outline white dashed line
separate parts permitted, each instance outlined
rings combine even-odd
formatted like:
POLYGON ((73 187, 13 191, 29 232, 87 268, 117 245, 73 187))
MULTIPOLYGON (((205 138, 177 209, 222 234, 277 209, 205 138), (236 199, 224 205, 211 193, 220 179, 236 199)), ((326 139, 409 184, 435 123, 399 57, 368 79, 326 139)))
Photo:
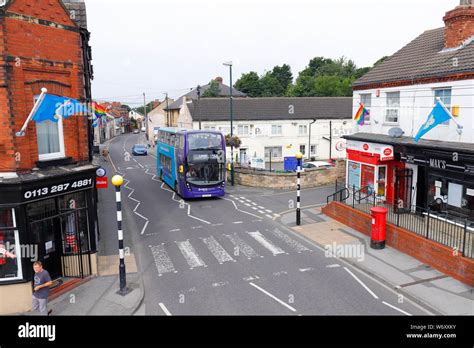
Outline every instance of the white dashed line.
POLYGON ((371 290, 356 276, 346 267, 343 268, 360 284, 376 299, 378 299, 378 296, 371 290))
POLYGON ((255 284, 251 282, 249 284, 254 287, 260 291, 273 299, 282 305, 294 312, 296 312, 296 309, 295 309, 273 295, 255 284))
POLYGON ((387 306, 392 308, 408 316, 412 316, 413 315, 399 308, 388 303, 384 301, 381 302, 386 305, 387 305, 387 306))
POLYGON ((241 224, 244 222, 240 221, 237 221, 233 222, 233 224, 241 224))

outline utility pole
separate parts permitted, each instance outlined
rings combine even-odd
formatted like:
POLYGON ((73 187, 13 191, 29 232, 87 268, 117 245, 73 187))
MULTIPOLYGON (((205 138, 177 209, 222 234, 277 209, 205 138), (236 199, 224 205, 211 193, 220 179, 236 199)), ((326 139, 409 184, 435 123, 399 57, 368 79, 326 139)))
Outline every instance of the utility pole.
MULTIPOLYGON (((232 88, 233 90, 232 83, 232 62, 227 62, 222 64, 226 65, 224 66, 229 66, 230 70, 230 128, 231 126, 230 134, 231 140, 233 137, 233 103, 232 88)), ((233 146, 231 146, 231 185, 234 186, 234 165, 233 150, 233 146)))
POLYGON ((144 106, 144 112, 145 130, 145 136, 148 141, 148 125, 147 114, 146 97, 145 92, 143 92, 144 106))
MULTIPOLYGON (((201 87, 199 84, 197 87, 197 94, 198 100, 198 104, 197 104, 199 108, 199 102, 201 95, 201 87)), ((198 109, 199 125, 199 130, 201 130, 201 116, 199 112, 199 111, 198 109)))
POLYGON ((166 91, 165 95, 166 105, 166 126, 170 126, 169 123, 169 111, 168 106, 169 108, 168 99, 168 94, 166 91))
POLYGON ((330 121, 329 124, 329 133, 330 131, 329 138, 329 143, 330 141, 329 148, 329 160, 331 163, 332 155, 332 121, 330 121))

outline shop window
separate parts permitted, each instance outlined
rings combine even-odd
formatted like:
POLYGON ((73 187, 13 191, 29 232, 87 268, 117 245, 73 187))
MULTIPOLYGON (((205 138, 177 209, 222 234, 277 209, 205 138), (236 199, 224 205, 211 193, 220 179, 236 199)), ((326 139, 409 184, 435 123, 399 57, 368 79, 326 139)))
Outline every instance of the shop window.
POLYGON ((361 188, 362 188, 366 189, 366 193, 369 194, 373 194, 374 190, 374 173, 375 171, 373 166, 365 165, 363 164, 361 168, 361 188))
POLYGON ((21 248, 19 242, 19 237, 18 230, 16 230, 16 223, 13 209, 0 209, 0 282, 22 279, 21 260, 21 248))
POLYGON ((348 187, 351 188, 355 187, 356 191, 360 186, 360 182, 361 164, 357 162, 348 161, 348 187))
POLYGON ((265 147, 264 150, 265 154, 265 158, 267 161, 270 157, 273 158, 281 158, 282 156, 282 147, 265 147))
POLYGON ((379 166, 378 169, 377 195, 383 197, 386 195, 386 167, 384 166, 379 166))

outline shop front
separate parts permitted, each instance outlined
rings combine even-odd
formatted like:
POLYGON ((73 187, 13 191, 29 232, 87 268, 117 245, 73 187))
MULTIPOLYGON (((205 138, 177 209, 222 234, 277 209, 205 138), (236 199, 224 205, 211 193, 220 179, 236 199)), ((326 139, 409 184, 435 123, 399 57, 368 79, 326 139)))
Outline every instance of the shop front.
POLYGON ((40 260, 53 279, 64 278, 83 278, 96 273, 96 252, 98 228, 97 219, 97 206, 95 190, 96 167, 89 165, 68 169, 63 167, 47 170, 42 170, 40 174, 33 172, 29 174, 19 174, 18 178, 5 180, 0 183, 0 247, 18 257, 9 257, 4 253, 0 255, 0 297, 8 301, 0 301, 0 314, 29 311, 31 295, 31 282, 33 275, 32 265, 34 261, 40 260))
POLYGON ((391 145, 351 140, 348 140, 346 148, 347 156, 347 162, 346 185, 350 190, 363 190, 368 194, 376 194, 378 200, 394 203, 395 179, 397 171, 404 167, 403 163, 396 159, 393 146, 391 145))
POLYGON ((414 186, 416 189, 416 205, 425 208, 429 208, 436 211, 445 212, 453 216, 464 218, 474 221, 474 153, 466 153, 461 145, 459 148, 459 152, 442 148, 436 149, 432 148, 428 149, 417 146, 405 146, 401 156, 401 160, 408 165, 415 166, 417 174, 414 186))

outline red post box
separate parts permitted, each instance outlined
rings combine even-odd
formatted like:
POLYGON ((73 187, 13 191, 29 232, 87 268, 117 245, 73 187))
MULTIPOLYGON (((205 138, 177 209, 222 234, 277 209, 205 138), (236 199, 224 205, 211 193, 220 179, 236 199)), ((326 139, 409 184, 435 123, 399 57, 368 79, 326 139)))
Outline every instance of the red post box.
POLYGON ((372 207, 371 210, 372 221, 371 238, 371 242, 370 246, 374 249, 385 249, 386 233, 386 216, 388 212, 388 209, 383 207, 372 207))

